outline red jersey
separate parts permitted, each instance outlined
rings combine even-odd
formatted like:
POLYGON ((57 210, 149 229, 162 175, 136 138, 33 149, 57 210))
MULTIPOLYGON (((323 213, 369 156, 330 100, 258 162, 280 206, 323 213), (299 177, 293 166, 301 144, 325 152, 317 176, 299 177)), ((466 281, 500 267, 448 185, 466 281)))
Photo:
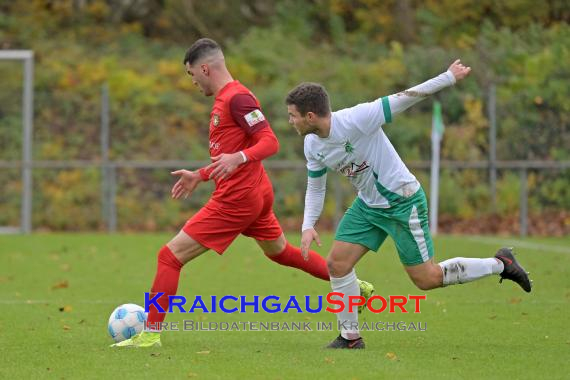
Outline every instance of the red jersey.
MULTIPOLYGON (((224 86, 216 96, 210 117, 209 138, 209 151, 211 156, 216 156, 224 153, 229 154, 246 150, 257 143, 261 135, 271 135, 274 140, 272 154, 278 149, 278 143, 272 131, 261 110, 260 103, 250 90, 236 80, 224 86)), ((239 205, 246 194, 256 189, 260 189, 262 181, 269 181, 260 159, 255 159, 255 154, 247 155, 249 159, 245 164, 241 165, 226 179, 216 179, 216 187, 211 200, 239 205)), ((203 178, 205 173, 201 171, 203 178)))

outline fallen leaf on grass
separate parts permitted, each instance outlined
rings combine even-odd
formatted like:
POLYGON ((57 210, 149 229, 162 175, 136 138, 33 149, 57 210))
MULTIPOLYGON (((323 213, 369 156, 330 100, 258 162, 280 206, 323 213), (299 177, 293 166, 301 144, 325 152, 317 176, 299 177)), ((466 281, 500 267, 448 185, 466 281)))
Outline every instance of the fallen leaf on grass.
POLYGON ((69 282, 67 280, 63 280, 63 281, 58 282, 52 286, 53 291, 54 290, 57 289, 61 289, 68 288, 69 286, 69 282))
POLYGON ((386 358, 393 361, 393 360, 397 360, 398 359, 395 353, 391 352, 389 352, 386 354, 386 358))

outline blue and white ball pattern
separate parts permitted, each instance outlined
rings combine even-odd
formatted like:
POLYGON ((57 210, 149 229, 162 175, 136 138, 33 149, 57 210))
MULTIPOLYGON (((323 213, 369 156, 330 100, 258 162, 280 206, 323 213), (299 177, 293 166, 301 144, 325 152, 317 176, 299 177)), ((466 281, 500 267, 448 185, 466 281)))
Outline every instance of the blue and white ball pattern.
POLYGON ((124 304, 117 307, 112 313, 109 319, 108 326, 108 332, 116 343, 130 338, 143 330, 147 318, 147 314, 141 306, 134 304, 124 304))

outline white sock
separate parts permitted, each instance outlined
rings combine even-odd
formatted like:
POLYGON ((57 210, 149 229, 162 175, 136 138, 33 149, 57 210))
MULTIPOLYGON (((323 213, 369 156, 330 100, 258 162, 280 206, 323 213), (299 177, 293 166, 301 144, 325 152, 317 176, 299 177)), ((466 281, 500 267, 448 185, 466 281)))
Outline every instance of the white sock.
POLYGON ((354 268, 350 273, 343 277, 335 278, 337 277, 330 276, 330 281, 333 292, 339 292, 344 294, 343 300, 345 307, 343 311, 337 314, 337 318, 338 322, 341 327, 341 336, 346 339, 352 340, 360 337, 358 326, 358 309, 354 306, 352 314, 348 310, 348 296, 360 296, 360 290, 354 268))
POLYGON ((469 258, 457 257, 439 263, 439 265, 442 269, 443 273, 443 284, 444 286, 456 284, 460 284, 476 280, 483 277, 493 274, 499 274, 504 270, 504 266, 502 262, 494 258, 488 258, 484 259, 476 258, 469 258))

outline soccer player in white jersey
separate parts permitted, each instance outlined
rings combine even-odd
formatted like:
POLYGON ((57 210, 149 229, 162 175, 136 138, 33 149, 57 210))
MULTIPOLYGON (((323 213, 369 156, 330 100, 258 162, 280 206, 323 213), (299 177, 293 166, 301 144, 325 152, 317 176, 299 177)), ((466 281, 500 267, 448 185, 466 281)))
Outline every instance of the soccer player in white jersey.
MULTIPOLYGON (((409 276, 418 288, 424 290, 469 282, 493 274, 516 282, 527 292, 531 292, 531 282, 526 271, 519 265, 510 248, 502 248, 492 258, 468 258, 458 257, 438 263, 434 261, 433 245, 428 225, 428 213, 426 197, 421 185, 405 165, 388 139, 381 126, 390 123, 393 117, 430 95, 454 84, 468 75, 471 69, 457 60, 449 66, 447 71, 423 83, 402 92, 331 113, 328 94, 322 85, 314 83, 303 83, 294 88, 286 98, 290 123, 304 139, 304 151, 307 161, 308 177, 301 245, 302 253, 307 253, 313 240, 319 243, 319 236, 314 227, 322 211, 326 188, 327 170, 335 170, 346 176, 358 191, 357 197, 340 222, 327 262, 333 291, 343 293, 346 306, 349 296, 359 296, 359 291, 354 266, 367 251, 377 251, 388 235, 395 241, 400 260, 409 276)), ((364 348, 364 343, 357 328, 358 316, 356 312, 349 312, 348 307, 336 315, 341 325, 341 334, 327 347, 332 348, 364 348)))

